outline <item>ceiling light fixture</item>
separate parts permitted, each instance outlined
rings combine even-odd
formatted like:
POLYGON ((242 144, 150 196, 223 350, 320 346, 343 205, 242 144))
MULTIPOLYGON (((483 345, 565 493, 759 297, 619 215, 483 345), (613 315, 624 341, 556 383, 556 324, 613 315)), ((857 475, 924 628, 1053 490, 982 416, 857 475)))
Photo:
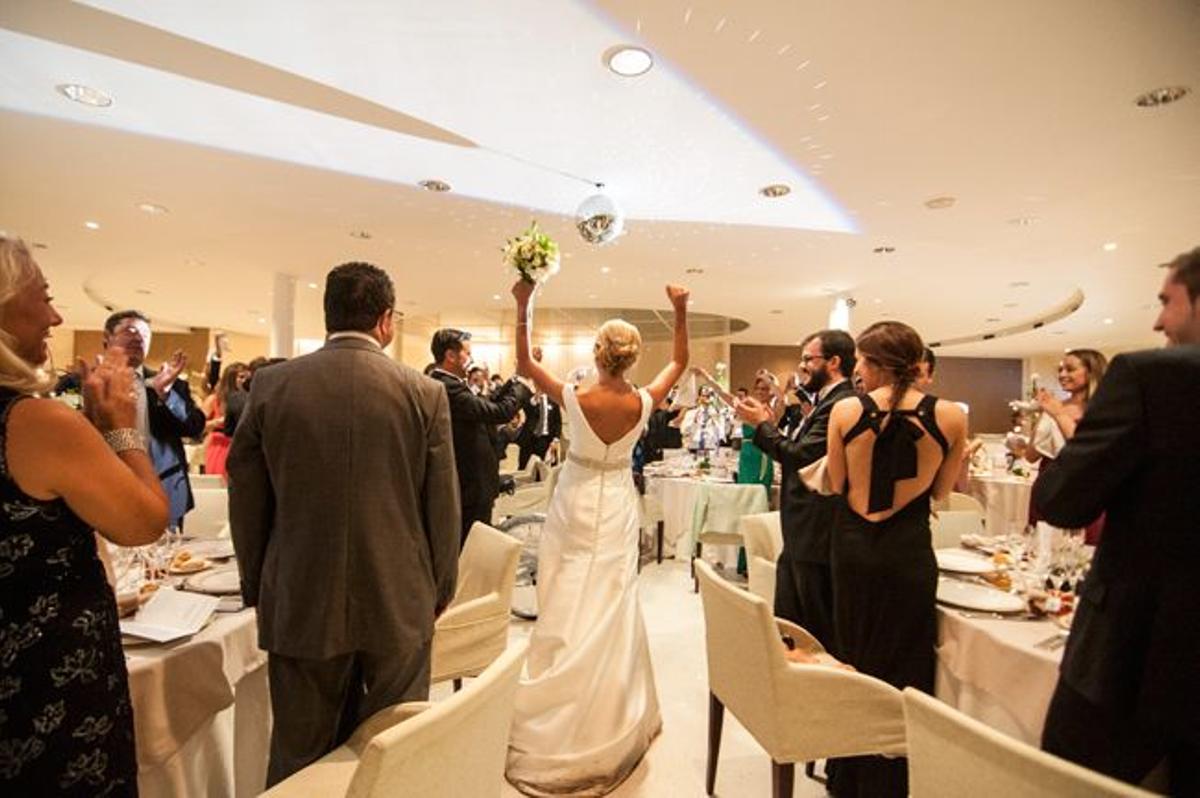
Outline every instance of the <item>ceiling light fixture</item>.
POLYGON ((653 57, 649 51, 643 48, 631 45, 617 45, 605 51, 602 58, 603 63, 614 73, 622 77, 637 77, 643 75, 651 69, 654 63, 653 57))
POLYGON ((153 292, 149 289, 141 288, 137 288, 139 289, 135 289, 135 293, 142 295, 151 295, 153 292))
POLYGON ((501 295, 499 294, 493 294, 492 297, 493 300, 499 300, 501 299, 501 295))
POLYGON ((937 196, 925 201, 924 205, 931 210, 936 210, 947 209, 955 205, 957 199, 952 196, 937 196))
POLYGON ((1033 216, 1024 216, 1020 217, 1016 217, 1008 220, 1008 224, 1016 226, 1030 226, 1039 222, 1040 221, 1039 217, 1033 216))
POLYGON ((1190 88, 1185 86, 1171 86, 1154 89, 1136 97, 1134 101, 1137 106, 1145 108, 1154 107, 1175 102, 1181 99, 1190 93, 1190 88))
POLYGON ((770 184, 761 188, 758 192, 763 196, 769 198, 779 198, 790 194, 791 190, 789 185, 781 184, 770 184))
POLYGON ((75 102, 93 107, 110 107, 113 103, 112 97, 106 93, 97 89, 79 84, 58 84, 55 89, 62 95, 75 102))
POLYGON ((1114 319, 1110 318, 1106 318, 1103 320, 1103 324, 1107 325, 1111 325, 1114 323, 1114 319))
POLYGON ((426 190, 437 193, 449 192, 451 188, 450 184, 438 179, 429 179, 420 181, 418 185, 426 190))
POLYGON ((1031 284, 1027 281, 1014 281, 1009 283, 1009 288, 1022 288, 1027 287, 1031 284))
POLYGON ((145 202, 137 204, 137 208, 142 211, 151 215, 161 215, 169 212, 167 208, 161 205, 145 202))
POLYGON ((1001 321, 1001 319, 997 317, 989 317, 985 319, 985 323, 997 323, 1001 321))
POLYGON ((895 251, 895 247, 888 245, 882 245, 875 247, 872 251, 876 254, 890 254, 895 251))
POLYGON ((1118 244, 1115 242, 1108 242, 1103 245, 1103 250, 1107 252, 1111 252, 1116 250, 1118 248, 1118 244))
POLYGON ((30 244, 34 249, 38 249, 43 250, 48 249, 48 245, 42 242, 35 241, 30 244))
POLYGON ((607 266, 604 266, 600 268, 601 273, 606 274, 610 273, 611 269, 611 268, 607 266))
POLYGON ((85 227, 90 230, 96 230, 100 229, 100 223, 93 221, 85 221, 84 224, 85 227))
POLYGON ((783 314, 783 310, 779 309, 773 309, 768 312, 772 315, 781 315, 783 314))
POLYGON ((315 290, 319 288, 318 284, 314 282, 310 282, 309 284, 308 282, 308 288, 315 290))
POLYGON ((704 273, 704 269, 699 267, 691 267, 684 270, 686 274, 700 275, 704 273))
POLYGON ((362 240, 369 240, 372 238, 372 234, 367 231, 363 230, 356 230, 349 233, 351 237, 362 240))

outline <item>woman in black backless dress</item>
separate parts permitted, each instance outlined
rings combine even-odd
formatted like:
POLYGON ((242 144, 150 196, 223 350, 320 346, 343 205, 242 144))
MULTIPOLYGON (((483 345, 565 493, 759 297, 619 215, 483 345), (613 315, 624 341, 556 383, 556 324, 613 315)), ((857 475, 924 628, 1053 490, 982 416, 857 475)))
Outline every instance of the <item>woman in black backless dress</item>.
MULTIPOLYGON (((858 670, 901 688, 909 686, 933 693, 936 634, 935 598, 937 575, 929 522, 931 499, 946 496, 954 484, 966 435, 965 415, 957 406, 911 389, 923 351, 923 342, 912 328, 897 322, 879 322, 858 337, 858 374, 867 393, 838 402, 831 415, 827 466, 834 489, 843 494, 832 535, 831 567, 834 585, 834 624, 839 656, 858 670)), ((829 763, 829 789, 835 796, 905 796, 908 788, 905 758, 855 757, 829 763)))
POLYGON ((137 409, 132 372, 115 352, 94 370, 82 369, 87 417, 61 403, 34 395, 50 382, 36 369, 47 357, 46 337, 62 320, 52 306, 44 278, 23 242, 0 236, 0 796, 137 796, 137 772, 132 711, 114 598, 100 561, 93 529, 122 545, 148 544, 161 534, 167 520, 167 502, 136 426, 137 409))

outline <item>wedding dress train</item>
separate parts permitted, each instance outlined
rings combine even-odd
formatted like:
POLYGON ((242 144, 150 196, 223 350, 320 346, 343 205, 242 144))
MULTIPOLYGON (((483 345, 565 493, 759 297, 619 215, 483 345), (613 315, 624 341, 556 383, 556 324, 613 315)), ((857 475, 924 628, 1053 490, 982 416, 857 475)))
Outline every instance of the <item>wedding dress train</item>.
POLYGON ((647 639, 638 601, 637 574, 640 529, 637 492, 632 479, 631 454, 652 409, 652 400, 643 389, 640 423, 617 442, 607 446, 594 434, 578 405, 572 385, 563 389, 563 403, 571 426, 571 448, 553 495, 540 542, 538 576, 539 616, 532 634, 525 676, 517 690, 506 778, 528 795, 603 795, 614 789, 635 768, 662 726, 647 639))

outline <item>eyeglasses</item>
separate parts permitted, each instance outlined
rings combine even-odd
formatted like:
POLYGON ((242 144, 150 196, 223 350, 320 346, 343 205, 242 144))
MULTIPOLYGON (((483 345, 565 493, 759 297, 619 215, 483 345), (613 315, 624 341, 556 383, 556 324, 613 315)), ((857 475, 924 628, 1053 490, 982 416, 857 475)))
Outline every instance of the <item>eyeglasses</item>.
POLYGON ((800 359, 800 363, 803 365, 806 365, 816 360, 822 360, 826 359, 824 355, 813 355, 803 354, 800 359))

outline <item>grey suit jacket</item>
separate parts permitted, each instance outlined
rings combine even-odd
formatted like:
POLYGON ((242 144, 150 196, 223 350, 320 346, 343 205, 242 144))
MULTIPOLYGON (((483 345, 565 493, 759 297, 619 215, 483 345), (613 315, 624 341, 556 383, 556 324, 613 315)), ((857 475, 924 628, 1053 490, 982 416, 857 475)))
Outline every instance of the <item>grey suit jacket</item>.
POLYGON ((349 338, 328 342, 321 350, 256 373, 249 402, 237 428, 228 459, 230 520, 246 604, 258 607, 259 645, 267 651, 298 658, 324 659, 358 650, 381 652, 413 649, 431 639, 436 612, 448 604, 454 595, 459 550, 460 510, 447 395, 440 384, 393 360, 367 340, 349 338))

